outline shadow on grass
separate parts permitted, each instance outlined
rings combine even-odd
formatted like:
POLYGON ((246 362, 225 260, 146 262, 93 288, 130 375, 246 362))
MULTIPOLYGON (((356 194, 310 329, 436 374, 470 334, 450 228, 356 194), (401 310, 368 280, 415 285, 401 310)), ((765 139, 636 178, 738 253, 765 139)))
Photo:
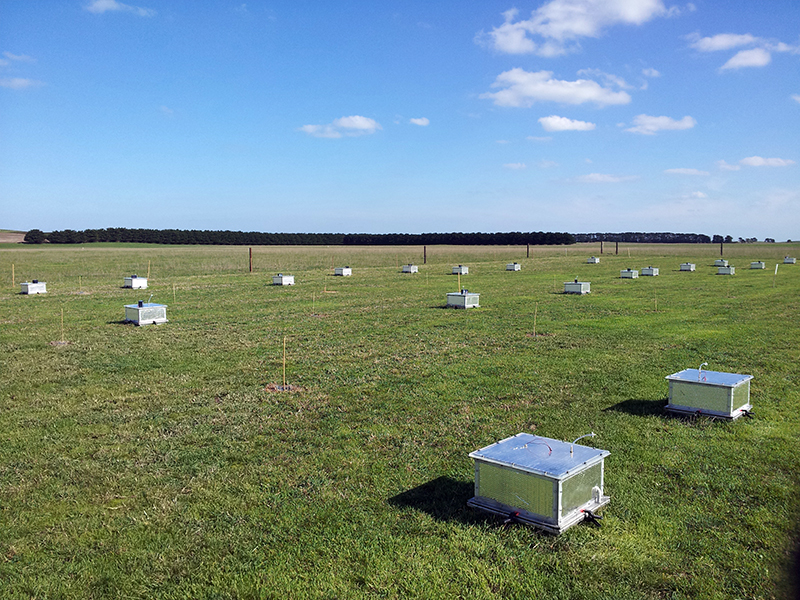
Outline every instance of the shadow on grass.
POLYGON ((433 480, 401 493, 387 500, 390 505, 401 508, 411 508, 425 512, 437 520, 470 524, 483 522, 491 520, 491 516, 472 509, 467 506, 467 502, 474 494, 474 483, 470 481, 460 481, 445 476, 433 480))
POLYGON ((111 321, 107 321, 107 324, 112 325, 123 325, 134 324, 130 321, 124 320, 115 320, 111 321))
POLYGON ((604 411, 622 412, 628 414, 642 416, 646 416, 657 415, 664 416, 668 414, 664 409, 667 403, 667 398, 656 400, 632 399, 626 400, 606 408, 604 411))

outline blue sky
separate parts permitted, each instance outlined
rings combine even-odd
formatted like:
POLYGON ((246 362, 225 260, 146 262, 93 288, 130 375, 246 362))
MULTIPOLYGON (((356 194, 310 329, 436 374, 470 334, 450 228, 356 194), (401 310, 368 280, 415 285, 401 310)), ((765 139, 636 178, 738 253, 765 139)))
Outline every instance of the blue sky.
POLYGON ((548 2, 309 2, 301 0, 266 2, 131 0, 38 1, 0 0, 0 227, 43 230, 127 227, 312 232, 551 231, 672 231, 800 240, 800 4, 795 0, 720 0, 673 4, 660 0, 552 0, 548 2))

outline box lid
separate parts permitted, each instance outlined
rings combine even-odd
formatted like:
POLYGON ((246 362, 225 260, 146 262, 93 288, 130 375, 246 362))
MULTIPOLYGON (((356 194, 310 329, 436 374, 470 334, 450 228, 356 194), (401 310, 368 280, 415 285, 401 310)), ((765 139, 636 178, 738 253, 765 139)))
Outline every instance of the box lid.
POLYGON ((698 369, 685 369, 682 371, 666 376, 666 380, 696 383, 708 385, 727 387, 735 387, 753 378, 754 376, 735 373, 730 373, 702 370, 702 376, 698 369))
POLYGON ((125 308, 138 308, 159 307, 167 307, 167 305, 156 303, 143 303, 141 307, 137 304, 135 304, 125 305, 125 308))
POLYGON ((552 479, 562 479, 600 461, 610 454, 608 451, 525 433, 520 433, 469 454, 471 458, 513 468, 535 474, 544 475, 552 479), (574 453, 570 453, 570 446, 574 446, 574 453))

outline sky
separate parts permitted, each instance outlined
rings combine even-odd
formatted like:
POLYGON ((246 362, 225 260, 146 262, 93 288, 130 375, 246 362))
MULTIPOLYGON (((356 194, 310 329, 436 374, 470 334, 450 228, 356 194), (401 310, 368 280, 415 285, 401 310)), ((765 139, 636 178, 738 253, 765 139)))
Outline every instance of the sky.
POLYGON ((293 232, 423 233, 460 231, 679 232, 800 240, 800 1, 711 0, 672 4, 663 0, 436 1, 402 0, 327 2, 301 0, 260 2, 165 0, 0 0, 0 227, 27 231, 124 227, 293 232))

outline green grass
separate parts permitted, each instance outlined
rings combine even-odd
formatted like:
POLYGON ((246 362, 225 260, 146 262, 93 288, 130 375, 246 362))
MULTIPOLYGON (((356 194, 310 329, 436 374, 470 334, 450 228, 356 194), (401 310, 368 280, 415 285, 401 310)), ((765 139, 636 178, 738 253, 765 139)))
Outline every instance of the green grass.
POLYGON ((774 263, 799 254, 800 244, 725 246, 736 276, 713 276, 718 246, 627 246, 615 257, 608 243, 599 265, 584 264, 599 246, 559 248, 524 248, 428 247, 428 264, 422 265, 422 248, 253 247, 254 273, 249 273, 247 247, 18 247, 0 254, 0 596, 14 598, 359 598, 781 598, 790 595, 791 553, 797 540, 800 409, 800 265, 781 265, 773 287, 774 263), (600 529, 581 524, 556 537, 474 512, 465 505, 473 490, 471 451, 523 430, 567 441, 593 430, 595 446, 606 449, 606 493, 612 497, 600 529), (666 375, 705 361, 712 370, 751 373, 755 419, 727 423, 666 417, 666 375), (138 328, 123 323, 123 305, 150 295, 168 305, 168 324, 138 328), (461 285, 482 294, 480 310, 444 310, 445 294, 458 286, 449 269, 459 263, 470 265, 461 285), (304 388, 298 393, 269 393, 264 387, 282 380, 282 338, 287 337, 287 382, 304 388), (620 280, 619 269, 652 265, 662 269, 657 278, 620 280), (563 280, 591 280, 592 294, 582 297, 562 295, 563 280), (48 283, 47 296, 20 296, 18 282, 35 278, 48 283), (151 290, 121 290, 124 275, 146 275, 150 263, 151 290), (276 271, 294 274, 298 285, 284 288, 268 285, 276 271), (331 277, 330 267, 352 265, 352 278, 331 277), (417 275, 399 274, 399 265, 412 261, 421 266, 417 275), (698 264, 695 274, 676 271, 686 259, 698 264), (767 271, 750 271, 750 260, 767 260, 767 271), (512 259, 523 264, 519 273, 503 271, 512 259))

